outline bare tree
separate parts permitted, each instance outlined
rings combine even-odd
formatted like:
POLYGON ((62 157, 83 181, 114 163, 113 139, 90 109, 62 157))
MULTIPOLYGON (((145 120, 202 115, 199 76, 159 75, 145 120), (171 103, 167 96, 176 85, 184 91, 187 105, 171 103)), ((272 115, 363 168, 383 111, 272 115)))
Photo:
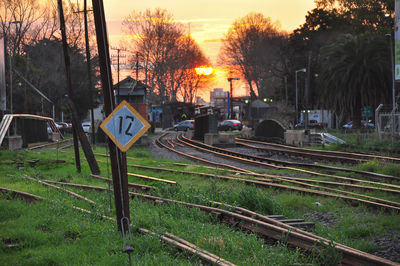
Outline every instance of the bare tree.
POLYGON ((36 0, 0 0, 0 28, 1 26, 3 36, 7 36, 9 52, 13 55, 20 54, 23 46, 27 42, 29 32, 35 28, 37 23, 43 16, 39 2, 36 0))
MULTIPOLYGON (((58 17, 57 8, 53 1, 49 0, 44 1, 34 0, 0 0, 0 26, 1 30, 0 35, 7 36, 9 51, 12 55, 23 53, 24 46, 33 44, 45 39, 55 39, 60 38, 58 17)), ((79 12, 78 5, 72 3, 65 8, 65 13, 66 27, 69 45, 84 48, 84 28, 83 19, 79 12)), ((89 27, 91 35, 94 33, 93 20, 92 16, 89 16, 89 27)))
MULTIPOLYGON (((140 51, 140 65, 144 72, 144 82, 150 86, 150 96, 155 101, 176 101, 179 97, 178 93, 182 93, 184 84, 188 77, 187 72, 197 66, 208 63, 200 49, 193 39, 189 36, 185 36, 184 26, 178 22, 174 21, 172 15, 165 10, 159 8, 152 11, 148 9, 144 12, 138 12, 134 11, 125 19, 123 23, 126 33, 128 33, 133 41, 133 45, 132 50, 140 51)), ((181 95, 183 99, 186 99, 181 95)))
POLYGON ((272 22, 270 18, 265 17, 259 13, 250 13, 244 17, 235 20, 223 41, 223 45, 220 53, 219 58, 222 63, 226 64, 232 73, 239 74, 248 83, 251 98, 255 98, 258 90, 258 94, 263 89, 272 77, 274 69, 278 63, 278 53, 282 36, 279 30, 279 25, 272 22))
POLYGON ((210 80, 211 76, 204 76, 200 75, 196 72, 196 68, 209 65, 209 62, 196 42, 189 36, 181 36, 172 52, 173 58, 168 68, 168 84, 170 100, 176 102, 179 96, 182 99, 186 102, 192 102, 196 94, 198 88, 204 85, 208 81, 210 80))

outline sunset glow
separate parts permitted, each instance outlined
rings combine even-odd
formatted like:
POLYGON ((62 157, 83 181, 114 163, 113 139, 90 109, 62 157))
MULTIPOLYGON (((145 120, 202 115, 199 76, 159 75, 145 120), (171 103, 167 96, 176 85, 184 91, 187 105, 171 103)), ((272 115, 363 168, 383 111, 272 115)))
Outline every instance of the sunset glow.
POLYGON ((213 68, 211 67, 197 67, 199 68, 195 68, 197 74, 200 75, 208 75, 212 74, 213 70, 213 68))
MULTIPOLYGON (((280 29, 289 33, 304 23, 307 12, 315 8, 314 0, 287 0, 283 1, 269 0, 228 1, 216 0, 191 1, 177 0, 166 0, 162 1, 156 0, 138 1, 104 0, 104 6, 110 43, 111 46, 120 47, 124 47, 124 43, 129 43, 133 40, 128 38, 122 27, 122 21, 134 10, 140 12, 144 12, 147 8, 153 10, 159 8, 165 9, 173 15, 173 21, 177 21, 183 26, 185 31, 197 42, 212 65, 213 66, 203 66, 196 69, 196 73, 200 75, 215 74, 214 82, 207 87, 198 92, 199 96, 208 101, 209 99, 209 92, 216 88, 221 88, 226 91, 230 90, 227 80, 228 74, 218 62, 218 57, 223 39, 234 21, 239 18, 245 16, 251 12, 257 12, 262 13, 265 17, 269 17, 273 23, 280 25, 280 29)), ((235 84, 235 95, 241 96, 248 94, 248 85, 243 79, 235 84)), ((130 75, 135 74, 133 69, 130 75)))

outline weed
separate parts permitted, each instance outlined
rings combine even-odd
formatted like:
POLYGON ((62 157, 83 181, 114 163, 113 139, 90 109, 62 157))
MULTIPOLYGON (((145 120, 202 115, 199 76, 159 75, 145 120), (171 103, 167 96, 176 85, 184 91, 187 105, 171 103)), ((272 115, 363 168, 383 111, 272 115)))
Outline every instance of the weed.
POLYGON ((320 247, 318 256, 317 260, 319 265, 330 266, 334 266, 339 265, 342 257, 342 254, 338 251, 337 250, 333 241, 330 241, 329 244, 326 244, 322 241, 320 241, 320 247))

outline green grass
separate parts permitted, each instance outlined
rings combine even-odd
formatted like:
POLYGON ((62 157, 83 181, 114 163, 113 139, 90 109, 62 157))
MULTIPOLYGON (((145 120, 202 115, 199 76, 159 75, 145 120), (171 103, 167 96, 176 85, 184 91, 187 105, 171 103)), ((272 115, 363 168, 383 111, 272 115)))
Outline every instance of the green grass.
MULTIPOLYGON (((27 192, 42 196, 49 200, 32 204, 10 199, 10 195, 0 194, 0 260, 2 265, 120 265, 127 264, 129 258, 122 251, 122 239, 117 230, 115 221, 102 220, 101 215, 115 217, 113 193, 107 192, 84 191, 77 188, 67 188, 96 202, 97 208, 87 203, 70 197, 63 193, 22 178, 25 174, 35 178, 108 187, 103 181, 90 177, 90 172, 82 153, 82 173, 76 172, 72 148, 63 152, 53 150, 9 152, 0 150, 0 186, 27 192), (93 214, 83 214, 72 209, 72 205, 91 210, 93 214), (30 159, 40 159, 33 167, 26 161, 30 159), (16 247, 10 248, 5 245, 9 242, 20 244, 16 247), (56 163, 56 159, 66 161, 56 163), (11 163, 17 159, 19 164, 11 163)), ((274 214, 282 214, 289 218, 304 218, 311 212, 328 213, 337 221, 328 227, 317 222, 315 233, 323 237, 369 252, 380 249, 372 244, 373 236, 383 236, 389 234, 400 235, 400 219, 398 215, 383 213, 360 206, 356 208, 340 200, 318 197, 291 192, 259 188, 236 182, 198 176, 137 169, 129 166, 127 171, 177 181, 178 185, 168 185, 129 176, 130 182, 156 186, 154 195, 187 202, 206 205, 212 200, 249 209, 265 215, 274 214)), ((196 256, 181 252, 160 241, 157 237, 139 234, 135 229, 142 227, 161 233, 168 232, 183 238, 238 265, 289 265, 305 263, 320 264, 336 261, 340 255, 335 253, 329 245, 324 248, 320 255, 302 253, 298 249, 288 248, 283 241, 272 246, 266 245, 264 240, 249 232, 244 232, 232 227, 221 224, 213 217, 198 210, 170 204, 156 205, 136 199, 131 199, 130 204, 134 251, 131 256, 135 265, 202 265, 202 261, 196 256)), ((185 167, 173 165, 176 162, 165 159, 155 159, 147 149, 135 147, 127 152, 128 163, 180 170, 226 175, 226 169, 211 169, 191 164, 185 167)), ((111 177, 110 166, 106 158, 99 157, 99 165, 103 176, 111 177)), ((107 154, 105 148, 96 147, 95 153, 107 154)), ((376 167, 374 163, 362 167, 376 167)))

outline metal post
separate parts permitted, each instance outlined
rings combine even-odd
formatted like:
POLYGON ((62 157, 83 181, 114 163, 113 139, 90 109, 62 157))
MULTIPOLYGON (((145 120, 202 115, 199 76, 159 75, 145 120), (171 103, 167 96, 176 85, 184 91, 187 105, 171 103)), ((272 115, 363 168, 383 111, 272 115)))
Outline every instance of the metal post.
POLYGON ((230 117, 228 118, 232 119, 233 117, 233 101, 232 103, 233 98, 232 94, 233 90, 232 85, 232 79, 229 79, 230 85, 230 117))
MULTIPOLYGON (((9 85, 10 101, 10 113, 13 114, 13 96, 12 98, 13 92, 13 83, 12 66, 12 57, 11 52, 10 50, 9 63, 9 75, 10 81, 9 85)), ((15 136, 15 127, 10 127, 13 128, 14 134, 15 136)), ((13 123, 16 124, 16 120, 14 119, 13 123)), ((11 129, 7 132, 10 134, 11 129)))
POLYGON ((300 72, 306 72, 306 69, 304 68, 300 69, 295 71, 295 75, 296 91, 296 123, 300 122, 299 121, 299 116, 298 99, 298 90, 297 73, 300 72))
POLYGON ((118 83, 117 88, 118 86, 117 91, 118 91, 117 96, 117 105, 120 101, 120 83, 119 85, 120 81, 120 60, 119 62, 120 54, 120 50, 118 47, 117 52, 117 85, 118 83))
POLYGON ((13 96, 12 98, 13 90, 13 78, 12 71, 13 73, 12 66, 12 57, 11 52, 10 50, 9 63, 9 74, 10 82, 9 86, 10 92, 10 113, 13 114, 13 96))
POLYGON ((120 51, 124 49, 116 48, 112 48, 110 49, 117 50, 117 94, 115 98, 116 98, 116 104, 119 104, 121 102, 120 97, 120 65, 120 57, 125 57, 125 55, 120 56, 120 51))
POLYGON ((392 112, 391 116, 392 120, 391 134, 392 142, 393 142, 395 127, 395 120, 394 116, 396 107, 395 96, 395 73, 394 56, 393 37, 391 33, 390 35, 391 60, 392 74, 392 112))
POLYGON ((296 115, 295 124, 298 124, 299 120, 298 122, 298 88, 297 75, 298 71, 295 71, 295 85, 296 89, 295 98, 295 111, 296 115))
MULTIPOLYGON (((111 71, 109 50, 105 19, 103 0, 92 0, 95 24, 98 50, 100 67, 100 71, 103 90, 105 115, 109 116, 114 108, 114 99, 112 89, 112 80, 111 71)), ((113 181, 114 195, 116 209, 117 223, 119 230, 122 230, 121 221, 124 217, 130 219, 129 206, 128 181, 126 173, 124 170, 126 166, 126 156, 123 156, 112 141, 108 139, 108 143, 110 152, 110 157, 113 181)), ((123 227, 128 228, 129 224, 123 227)))
POLYGON ((240 80, 240 78, 228 78, 228 80, 230 83, 230 117, 228 118, 233 119, 233 91, 232 80, 240 80))
POLYGON ((136 79, 138 82, 138 62, 139 52, 136 52, 136 79))

